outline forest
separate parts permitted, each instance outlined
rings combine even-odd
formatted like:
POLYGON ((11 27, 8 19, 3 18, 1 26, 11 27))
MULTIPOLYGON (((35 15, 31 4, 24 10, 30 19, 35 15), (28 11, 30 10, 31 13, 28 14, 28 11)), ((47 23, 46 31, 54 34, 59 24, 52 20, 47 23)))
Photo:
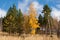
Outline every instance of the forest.
POLYGON ((13 6, 9 8, 7 12, 5 17, 3 18, 2 19, 2 31, 5 32, 9 33, 10 34, 14 34, 18 33, 18 35, 20 35, 24 33, 27 34, 33 34, 31 35, 40 34, 48 34, 46 35, 52 34, 50 35, 55 34, 59 34, 60 32, 59 33, 60 25, 60 21, 57 21, 57 19, 52 17, 51 14, 52 9, 46 4, 46 6, 45 4, 41 13, 40 15, 39 13, 39 17, 36 10, 33 6, 35 5, 31 4, 30 4, 29 8, 28 13, 22 13, 21 9, 18 10, 15 5, 14 3, 13 6), (45 15, 42 15, 43 14, 45 15))

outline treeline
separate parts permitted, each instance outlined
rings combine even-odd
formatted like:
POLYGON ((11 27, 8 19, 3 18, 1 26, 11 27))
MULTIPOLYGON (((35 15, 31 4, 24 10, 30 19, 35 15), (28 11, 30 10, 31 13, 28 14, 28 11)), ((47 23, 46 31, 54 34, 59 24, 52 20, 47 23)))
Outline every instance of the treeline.
POLYGON ((44 5, 43 9, 42 11, 41 14, 39 14, 38 18, 36 17, 36 14, 33 13, 36 13, 36 11, 32 9, 33 6, 32 5, 30 5, 30 10, 29 11, 28 14, 25 14, 21 12, 21 10, 20 9, 18 10, 16 9, 16 6, 14 5, 8 9, 6 16, 3 18, 3 20, 2 20, 3 30, 4 32, 8 32, 10 35, 11 33, 19 33, 19 36, 20 34, 25 33, 28 34, 31 33, 31 31, 36 33, 41 33, 40 29, 42 29, 43 32, 44 34, 45 32, 50 32, 50 30, 53 30, 54 29, 56 30, 58 29, 58 21, 56 19, 54 19, 51 17, 51 12, 52 10, 49 7, 48 5, 44 5), (44 15, 43 16, 41 15, 43 13, 44 15), (30 21, 31 20, 31 21, 30 21), (34 30, 33 29, 34 29, 34 30), (45 30, 44 30, 45 29, 45 30), (33 30, 33 31, 32 30, 33 30), (36 32, 35 31, 36 31, 36 32))
POLYGON ((9 8, 7 13, 6 16, 5 18, 4 16, 2 23, 3 27, 3 31, 10 33, 19 33, 19 34, 23 32, 23 20, 24 22, 23 18, 24 20, 23 15, 20 9, 18 10, 17 10, 15 5, 12 5, 14 6, 9 8))

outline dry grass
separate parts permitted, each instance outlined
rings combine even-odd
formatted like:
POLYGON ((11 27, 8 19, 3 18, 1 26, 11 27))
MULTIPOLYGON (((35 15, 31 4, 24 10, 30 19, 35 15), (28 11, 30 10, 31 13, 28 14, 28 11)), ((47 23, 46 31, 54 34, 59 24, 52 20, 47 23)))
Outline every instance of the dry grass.
POLYGON ((20 36, 9 36, 8 33, 6 33, 0 32, 0 40, 58 40, 60 39, 56 36, 58 35, 53 35, 53 37, 51 37, 48 35, 49 36, 43 35, 37 35, 39 34, 33 35, 28 35, 22 36, 24 35, 20 36))
POLYGON ((37 35, 31 36, 31 35, 27 37, 22 37, 24 36, 20 37, 22 36, 2 36, 1 34, 0 39, 1 40, 59 40, 59 37, 58 39, 56 35, 53 35, 52 39, 50 36, 42 35, 37 35))

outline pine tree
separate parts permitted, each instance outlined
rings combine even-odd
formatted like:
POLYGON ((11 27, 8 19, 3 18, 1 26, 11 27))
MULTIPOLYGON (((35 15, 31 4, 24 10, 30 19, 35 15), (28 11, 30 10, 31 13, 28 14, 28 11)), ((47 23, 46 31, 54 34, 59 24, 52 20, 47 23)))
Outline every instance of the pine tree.
POLYGON ((51 10, 48 6, 49 5, 44 5, 42 13, 44 13, 44 24, 46 25, 48 22, 48 17, 50 16, 51 10))
POLYGON ((3 20, 3 30, 10 33, 15 33, 16 31, 16 26, 17 28, 16 22, 17 10, 15 5, 12 6, 14 7, 10 7, 7 13, 5 18, 3 20))
POLYGON ((36 29, 36 33, 37 33, 40 34, 38 33, 44 32, 39 29, 42 28, 43 30, 43 18, 41 14, 39 14, 38 19, 39 27, 41 27, 36 29), (42 32, 40 32, 40 31, 41 31, 42 32))
POLYGON ((18 28, 17 26, 17 31, 19 34, 19 36, 22 32, 23 34, 23 23, 24 19, 23 21, 23 15, 20 9, 19 9, 17 17, 17 22, 18 28))
POLYGON ((41 14, 40 14, 38 18, 38 24, 39 22, 41 27, 43 24, 43 18, 41 14))
POLYGON ((46 28, 46 34, 49 28, 50 30, 48 31, 51 31, 50 27, 51 29, 50 20, 51 14, 50 16, 51 10, 48 5, 44 5, 42 13, 44 13, 44 16, 43 21, 45 22, 43 22, 46 28))

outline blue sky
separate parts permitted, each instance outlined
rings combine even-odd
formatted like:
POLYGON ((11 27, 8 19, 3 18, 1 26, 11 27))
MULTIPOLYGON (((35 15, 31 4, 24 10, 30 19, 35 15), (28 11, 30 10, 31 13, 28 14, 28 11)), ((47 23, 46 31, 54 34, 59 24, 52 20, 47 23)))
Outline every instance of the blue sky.
POLYGON ((1 16, 4 17, 5 16, 10 6, 12 6, 14 3, 18 9, 18 1, 16 0, 0 0, 0 18, 1 16))
POLYGON ((11 5, 12 6, 13 4, 17 5, 15 6, 18 7, 17 3, 18 5, 18 1, 16 0, 0 0, 0 8, 3 9, 7 11, 11 5))
POLYGON ((2 15, 2 17, 6 15, 7 11, 11 5, 12 6, 14 3, 16 5, 17 9, 21 9, 23 13, 28 13, 29 7, 30 4, 33 3, 35 8, 36 8, 37 13, 40 14, 41 14, 42 9, 43 11, 43 7, 45 4, 49 4, 48 5, 52 10, 51 15, 52 13, 53 18, 56 18, 57 16, 57 19, 60 19, 60 0, 0 0, 0 18, 2 15))

